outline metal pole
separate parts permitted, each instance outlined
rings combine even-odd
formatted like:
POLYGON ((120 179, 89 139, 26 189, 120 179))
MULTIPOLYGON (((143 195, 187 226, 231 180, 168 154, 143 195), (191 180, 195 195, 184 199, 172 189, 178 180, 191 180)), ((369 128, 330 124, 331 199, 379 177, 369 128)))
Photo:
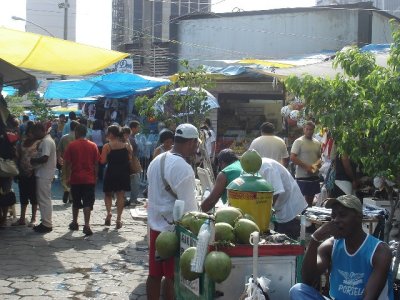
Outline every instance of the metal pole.
POLYGON ((68 0, 64 0, 64 28, 63 39, 66 40, 68 39, 68 11, 69 5, 68 0))
POLYGON ((21 21, 25 21, 25 22, 33 25, 36 26, 44 31, 49 35, 52 37, 56 37, 53 34, 43 27, 33 22, 27 20, 23 18, 15 16, 10 17, 14 20, 21 21))

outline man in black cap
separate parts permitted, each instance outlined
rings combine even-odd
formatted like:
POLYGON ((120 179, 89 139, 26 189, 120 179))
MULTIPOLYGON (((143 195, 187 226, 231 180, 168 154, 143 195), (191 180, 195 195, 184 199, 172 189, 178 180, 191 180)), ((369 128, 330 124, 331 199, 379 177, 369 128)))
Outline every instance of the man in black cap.
POLYGON ((391 277, 391 268, 392 254, 387 244, 364 232, 362 228, 362 219, 363 215, 361 201, 354 195, 343 195, 336 199, 332 198, 327 201, 326 208, 332 208, 332 220, 319 228, 313 233, 305 254, 302 267, 302 275, 303 283, 296 284, 290 291, 290 299, 325 299, 317 290, 312 287, 319 279, 321 274, 330 269, 330 287, 329 294, 332 299, 393 299, 393 291, 391 277))

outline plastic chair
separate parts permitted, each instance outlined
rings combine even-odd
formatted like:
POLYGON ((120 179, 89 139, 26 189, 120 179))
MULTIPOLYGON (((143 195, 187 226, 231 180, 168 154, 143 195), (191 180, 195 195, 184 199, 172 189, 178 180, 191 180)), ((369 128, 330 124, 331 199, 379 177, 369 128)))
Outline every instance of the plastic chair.
POLYGON ((206 190, 210 191, 212 190, 214 185, 212 181, 210 171, 206 169, 198 167, 197 169, 197 173, 202 189, 202 194, 203 196, 206 190))

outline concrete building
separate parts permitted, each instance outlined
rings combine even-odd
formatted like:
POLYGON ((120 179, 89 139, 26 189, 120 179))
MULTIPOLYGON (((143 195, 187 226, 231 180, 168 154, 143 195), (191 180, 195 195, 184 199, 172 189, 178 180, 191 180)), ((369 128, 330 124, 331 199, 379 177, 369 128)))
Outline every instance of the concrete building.
MULTIPOLYGON (((171 23, 171 39, 178 41, 171 45, 170 51, 178 60, 187 59, 191 65, 226 66, 231 62, 244 59, 275 60, 300 57, 325 52, 331 53, 349 45, 362 46, 373 43, 388 43, 392 41, 389 21, 393 16, 385 12, 375 9, 370 2, 337 6, 333 9, 329 7, 290 8, 261 11, 241 12, 184 16, 171 23)), ((239 138, 257 136, 259 125, 265 121, 273 122, 279 132, 285 126, 279 111, 285 103, 286 97, 284 86, 281 82, 277 82, 271 77, 260 72, 259 76, 246 76, 246 74, 221 78, 217 77, 215 86, 210 90, 218 99, 221 108, 211 111, 210 116, 218 133, 218 149, 229 146, 233 140, 240 143, 239 148, 250 142, 239 138)), ((175 60, 171 60, 170 74, 176 72, 179 67, 175 60)), ((283 134, 289 138, 289 145, 292 138, 292 130, 283 134)))
MULTIPOLYGON (((188 60, 193 64, 216 65, 221 60, 256 59, 279 59, 320 53, 327 50, 332 51, 340 50, 345 46, 354 44, 361 46, 372 43, 388 43, 392 41, 389 20, 394 16, 379 10, 374 10, 370 2, 338 6, 334 9, 324 7, 290 8, 260 11, 197 15, 181 17, 171 24, 171 39, 179 41, 171 45, 171 53, 175 53, 175 58, 188 60)), ((171 59, 171 72, 176 71, 176 65, 171 59)))
POLYGON ((58 38, 71 40, 72 41, 76 41, 76 0, 62 0, 54 1, 32 0, 26 0, 26 31, 36 33, 43 35, 50 35, 49 33, 58 38))
POLYGON ((400 17, 400 1, 398 0, 317 0, 316 3, 317 6, 336 5, 352 4, 360 2, 371 2, 373 6, 397 17, 400 17))
POLYGON ((202 13, 206 13, 210 11, 211 0, 173 0, 169 1, 157 0, 113 0, 112 48, 116 50, 127 52, 131 52, 134 59, 134 73, 156 76, 165 75, 169 74, 169 65, 170 55, 169 51, 170 35, 170 20, 173 20, 180 16, 202 13))

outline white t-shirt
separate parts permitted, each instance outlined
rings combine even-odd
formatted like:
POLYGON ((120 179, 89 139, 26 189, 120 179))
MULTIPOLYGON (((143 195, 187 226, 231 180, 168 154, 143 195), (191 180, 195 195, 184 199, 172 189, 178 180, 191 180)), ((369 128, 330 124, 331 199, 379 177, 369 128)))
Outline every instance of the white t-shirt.
MULTIPOLYGON (((305 163, 310 165, 315 163, 321 156, 321 145, 319 141, 314 138, 310 139, 305 138, 305 136, 302 136, 297 139, 294 142, 291 149, 291 153, 293 153, 297 155, 299 159, 305 163)), ((318 171, 314 174, 310 174, 304 169, 297 165, 296 164, 296 169, 295 178, 305 178, 313 176, 318 176, 318 171)))
POLYGON ((275 160, 267 158, 262 158, 262 165, 259 172, 262 177, 273 186, 274 191, 274 195, 279 195, 274 206, 277 223, 285 223, 292 220, 305 209, 308 205, 297 183, 286 168, 275 160))
POLYGON ((40 178, 47 179, 53 179, 55 174, 56 166, 56 147, 55 143, 48 133, 40 142, 38 148, 38 153, 37 157, 48 156, 48 159, 46 163, 38 165, 35 169, 35 176, 40 178))
POLYGON ((255 150, 259 153, 261 157, 265 157, 273 159, 279 162, 282 162, 282 159, 289 157, 286 144, 282 138, 272 135, 263 135, 253 140, 249 148, 255 150))
MULTIPOLYGON (((150 164, 147 171, 148 183, 148 205, 147 209, 148 215, 148 223, 151 229, 161 232, 171 230, 174 226, 167 223, 166 218, 169 222, 173 222, 173 208, 176 199, 168 192, 165 189, 161 176, 161 170, 160 168, 162 155, 157 156, 150 164)), ((169 152, 166 152, 164 175, 173 192, 177 193, 177 199, 185 201, 184 212, 193 211, 198 211, 197 204, 195 197, 195 175, 192 168, 181 156, 175 155, 169 152)))

